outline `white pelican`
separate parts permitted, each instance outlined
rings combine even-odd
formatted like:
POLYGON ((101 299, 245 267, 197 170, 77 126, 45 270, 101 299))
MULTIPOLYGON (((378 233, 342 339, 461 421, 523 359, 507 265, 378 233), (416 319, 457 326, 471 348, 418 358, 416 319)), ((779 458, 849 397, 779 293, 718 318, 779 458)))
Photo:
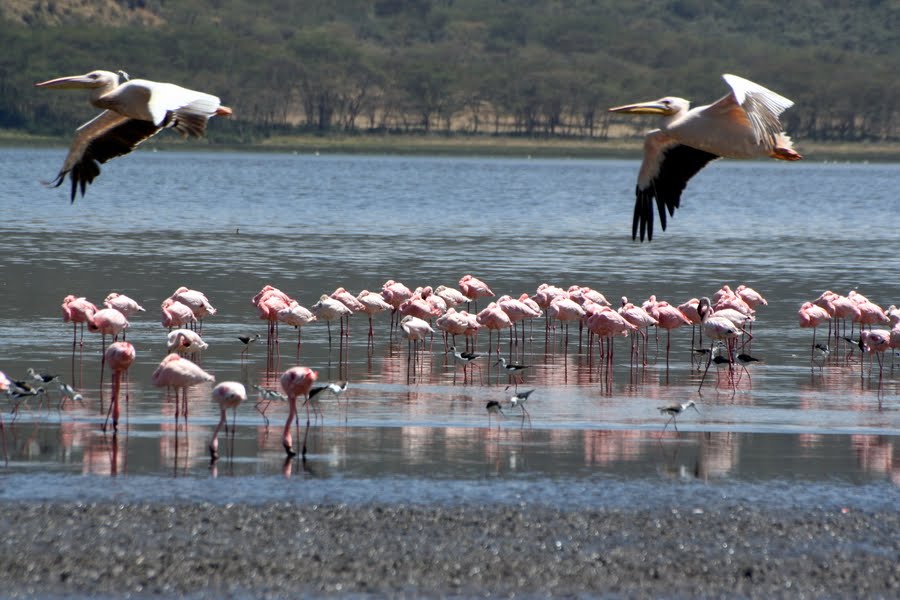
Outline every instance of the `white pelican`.
POLYGON ((38 83, 34 86, 61 89, 91 89, 90 104, 105 111, 79 127, 62 168, 52 184, 60 186, 68 173, 71 181, 71 202, 79 188, 83 197, 86 188, 100 172, 100 164, 128 153, 145 140, 167 127, 174 128, 185 136, 201 137, 204 133, 208 119, 214 115, 229 116, 233 113, 230 108, 221 105, 218 97, 171 84, 139 79, 129 80, 126 73, 97 70, 83 75, 63 77, 38 83), (120 85, 119 80, 120 73, 126 81, 120 85))
POLYGON ((792 101, 755 83, 734 75, 724 74, 723 78, 731 88, 731 92, 713 104, 691 108, 688 100, 675 97, 666 97, 655 101, 610 108, 610 112, 633 114, 651 114, 664 116, 662 127, 650 132, 645 139, 643 160, 638 177, 632 232, 634 240, 640 231, 640 240, 653 240, 653 212, 652 201, 656 199, 662 230, 666 229, 666 208, 671 217, 680 205, 681 194, 689 179, 711 161, 721 157, 744 159, 769 156, 776 159, 794 161, 802 158, 792 147, 791 139, 782 131, 778 116, 793 105, 792 101))

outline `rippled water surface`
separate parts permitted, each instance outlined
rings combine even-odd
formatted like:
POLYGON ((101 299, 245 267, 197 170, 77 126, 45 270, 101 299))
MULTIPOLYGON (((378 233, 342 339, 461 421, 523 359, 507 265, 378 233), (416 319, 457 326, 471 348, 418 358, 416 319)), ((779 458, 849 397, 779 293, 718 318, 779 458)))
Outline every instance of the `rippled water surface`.
MULTIPOLYGON (((231 476, 230 494, 261 501, 298 493, 282 477, 290 473, 311 497, 336 500, 433 498, 446 501, 539 491, 549 501, 596 502, 598 490, 618 485, 623 497, 672 493, 667 483, 697 481, 733 491, 771 484, 814 501, 823 485, 864 491, 862 496, 897 497, 900 357, 886 356, 884 373, 840 341, 822 368, 810 365, 811 331, 797 327, 796 309, 828 288, 843 294, 854 288, 883 306, 900 303, 900 268, 896 262, 899 166, 719 161, 700 173, 686 190, 682 208, 650 245, 631 242, 629 229, 637 161, 331 156, 142 151, 108 164, 85 197, 70 205, 67 190, 43 187, 61 165, 65 151, 2 149, 0 207, 0 370, 19 379, 29 367, 59 375, 82 391, 86 402, 60 404, 54 385, 45 403, 32 400, 14 416, 8 401, 2 403, 7 462, 0 469, 0 499, 157 495, 219 500, 222 488, 210 476, 231 476), (296 364, 296 332, 282 329, 280 355, 268 362, 263 341, 243 360, 237 334, 267 332, 249 300, 265 283, 276 286, 308 306, 337 287, 377 290, 390 278, 415 286, 454 285, 467 272, 487 281, 498 295, 532 293, 540 283, 590 285, 616 304, 623 295, 639 303, 652 294, 675 304, 744 282, 769 298, 753 327, 752 355, 762 358, 733 386, 711 371, 699 394, 702 371, 691 361, 691 330, 674 331, 669 368, 665 360, 665 336, 650 335, 647 366, 629 364, 629 341, 618 339, 611 368, 579 344, 577 327, 545 333, 543 319, 528 327, 525 342, 512 348, 505 332, 498 348, 518 362, 531 365, 518 389, 536 389, 528 403, 532 427, 515 411, 488 426, 485 402, 506 399, 514 389, 486 360, 467 377, 446 356, 437 336, 411 367, 405 340, 391 335, 387 315, 376 316, 374 347, 367 349, 367 321, 353 317, 349 342, 339 345, 337 322, 330 351, 327 327, 319 322, 304 328, 299 363, 320 370, 320 381, 350 380, 343 401, 323 400, 324 419, 309 429, 307 461, 285 459, 279 436, 287 409, 273 404, 268 428, 251 402, 239 408, 233 444, 212 469, 206 447, 218 416, 207 385, 191 389, 189 426, 175 425, 171 397, 150 385, 150 375, 165 353, 165 330, 159 323, 159 303, 181 285, 204 291, 220 312, 204 322, 202 366, 219 379, 273 386, 283 369, 296 364), (72 351, 72 327, 62 323, 59 304, 71 292, 100 304, 110 290, 128 294, 148 308, 127 330, 139 356, 129 375, 127 410, 118 436, 100 430, 111 393, 108 377, 100 387, 100 337, 87 333, 84 348, 72 351), (657 406, 690 399, 699 406, 665 429, 657 406)), ((488 350, 488 336, 480 334, 479 350, 488 350)))

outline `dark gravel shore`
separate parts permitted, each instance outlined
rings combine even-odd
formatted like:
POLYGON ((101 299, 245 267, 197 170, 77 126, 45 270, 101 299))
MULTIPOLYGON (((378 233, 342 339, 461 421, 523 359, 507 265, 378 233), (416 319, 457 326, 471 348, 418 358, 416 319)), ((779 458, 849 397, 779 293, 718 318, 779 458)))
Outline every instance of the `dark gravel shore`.
POLYGON ((478 596, 559 597, 898 597, 900 586, 900 512, 814 509, 791 511, 746 506, 723 506, 716 510, 624 509, 557 510, 538 506, 303 505, 274 503, 269 505, 62 503, 1 503, 0 508, 2 597, 190 596, 195 598, 365 595, 412 597, 478 596))

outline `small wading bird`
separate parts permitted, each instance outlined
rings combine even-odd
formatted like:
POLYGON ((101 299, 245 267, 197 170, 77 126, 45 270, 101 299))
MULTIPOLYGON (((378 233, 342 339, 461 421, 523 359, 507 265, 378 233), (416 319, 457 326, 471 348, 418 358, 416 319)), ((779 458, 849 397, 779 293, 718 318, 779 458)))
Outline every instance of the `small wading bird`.
MULTIPOLYGON (((492 400, 487 403, 486 408, 488 414, 489 420, 488 427, 490 430, 491 424, 491 415, 497 415, 504 416, 500 402, 492 400)), ((498 431, 500 426, 498 417, 498 431)))
POLYGON ((793 105, 792 101, 755 83, 727 73, 723 77, 732 91, 713 104, 691 108, 688 100, 675 97, 611 108, 613 113, 661 115, 664 119, 660 128, 652 131, 645 138, 643 159, 638 178, 631 237, 651 241, 653 234, 653 200, 657 205, 661 228, 666 230, 666 210, 671 217, 680 205, 681 193, 689 180, 709 162, 721 157, 745 159, 769 156, 776 159, 794 161, 803 158, 793 149, 791 139, 782 131, 778 116, 793 105))
POLYGON ((523 371, 531 367, 527 365, 509 364, 504 357, 499 357, 498 361, 493 364, 499 365, 502 370, 508 373, 517 387, 518 382, 518 375, 523 371))
POLYGON ((673 404, 657 408, 662 414, 666 414, 670 416, 669 420, 665 424, 663 432, 664 433, 670 421, 673 425, 676 432, 677 430, 677 426, 676 417, 689 408, 692 408, 699 413, 695 403, 692 399, 686 403, 680 404, 673 404))
POLYGON ((527 417, 530 427, 531 425, 531 418, 529 413, 525 407, 525 403, 534 391, 534 389, 516 393, 509 400, 511 409, 518 407, 522 409, 522 427, 527 417))
POLYGON ((58 89, 91 89, 90 102, 96 108, 105 109, 97 117, 79 127, 63 165, 52 185, 60 186, 68 174, 71 181, 71 202, 79 190, 83 196, 87 187, 100 173, 99 165, 130 152, 138 145, 164 128, 173 128, 185 136, 201 137, 205 132, 208 119, 215 115, 230 116, 233 110, 222 105, 216 96, 170 84, 140 79, 128 80, 120 84, 119 74, 102 70, 96 70, 83 75, 62 77, 38 83, 34 86, 58 89))

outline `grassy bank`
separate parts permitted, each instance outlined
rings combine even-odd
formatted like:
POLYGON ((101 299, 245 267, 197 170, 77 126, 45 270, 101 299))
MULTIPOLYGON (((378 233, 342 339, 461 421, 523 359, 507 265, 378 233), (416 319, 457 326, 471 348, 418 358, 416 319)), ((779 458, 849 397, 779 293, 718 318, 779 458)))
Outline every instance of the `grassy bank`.
MULTIPOLYGON (((222 143, 212 131, 210 143, 182 140, 177 135, 165 134, 158 136, 143 146, 170 149, 175 148, 313 153, 389 154, 467 156, 500 156, 562 158, 593 158, 640 157, 643 142, 638 139, 619 139, 599 140, 579 138, 541 138, 458 135, 353 135, 335 134, 327 136, 306 135, 288 136, 275 136, 252 143, 222 143)), ((900 162, 900 143, 824 143, 799 141, 796 146, 806 158, 813 161, 900 162)), ((71 139, 43 136, 32 136, 14 131, 0 131, 0 145, 34 147, 66 146, 71 139)))

